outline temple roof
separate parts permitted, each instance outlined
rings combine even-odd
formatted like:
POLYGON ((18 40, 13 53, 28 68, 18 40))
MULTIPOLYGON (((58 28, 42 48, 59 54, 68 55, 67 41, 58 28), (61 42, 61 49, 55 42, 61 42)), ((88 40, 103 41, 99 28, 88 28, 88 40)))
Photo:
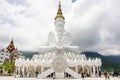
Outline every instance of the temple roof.
POLYGON ((14 43, 13 38, 7 48, 10 52, 10 53, 15 50, 15 48, 14 43))

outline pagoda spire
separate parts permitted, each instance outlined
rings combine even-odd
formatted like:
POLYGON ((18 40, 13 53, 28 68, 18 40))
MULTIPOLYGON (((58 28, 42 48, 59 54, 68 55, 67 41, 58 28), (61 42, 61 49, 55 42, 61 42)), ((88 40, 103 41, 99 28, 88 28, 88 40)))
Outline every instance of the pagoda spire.
POLYGON ((59 3, 57 15, 55 18, 55 20, 58 18, 62 18, 64 20, 65 19, 63 15, 62 15, 61 2, 60 0, 59 1, 59 3))
POLYGON ((14 46, 13 36, 12 39, 10 43, 11 44, 13 44, 14 46))
POLYGON ((10 52, 10 53, 15 50, 15 48, 13 38, 12 39, 10 43, 7 48, 10 52))

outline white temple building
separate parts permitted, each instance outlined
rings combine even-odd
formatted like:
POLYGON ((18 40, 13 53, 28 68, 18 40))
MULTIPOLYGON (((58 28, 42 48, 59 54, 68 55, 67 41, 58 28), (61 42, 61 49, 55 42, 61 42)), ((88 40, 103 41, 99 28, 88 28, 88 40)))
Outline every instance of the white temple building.
POLYGON ((15 61, 16 73, 18 77, 36 77, 41 79, 48 78, 63 79, 68 78, 72 78, 77 79, 81 78, 81 74, 84 73, 88 76, 92 76, 93 77, 97 76, 101 66, 102 65, 101 60, 100 58, 93 58, 95 59, 88 58, 83 54, 80 53, 79 48, 78 46, 71 46, 72 41, 71 36, 71 34, 64 29, 65 19, 62 13, 61 7, 61 3, 59 1, 59 5, 57 14, 55 18, 55 34, 54 32, 50 32, 48 38, 48 46, 45 46, 41 47, 40 52, 42 52, 42 54, 40 53, 36 55, 33 55, 32 59, 28 59, 20 58, 15 61))

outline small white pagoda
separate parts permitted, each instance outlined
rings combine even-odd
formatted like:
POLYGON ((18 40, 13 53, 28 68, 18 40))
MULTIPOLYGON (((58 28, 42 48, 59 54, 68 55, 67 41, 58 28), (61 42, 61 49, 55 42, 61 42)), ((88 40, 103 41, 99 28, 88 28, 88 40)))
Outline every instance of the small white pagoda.
POLYGON ((55 32, 50 32, 48 38, 48 46, 44 46, 40 49, 40 53, 36 55, 33 55, 32 59, 25 59, 21 58, 17 59, 15 63, 16 71, 16 75, 19 77, 37 77, 41 79, 46 78, 52 78, 59 79, 72 78, 77 79, 81 78, 81 74, 83 73, 86 74, 87 77, 88 75, 93 77, 97 76, 101 66, 102 65, 101 60, 100 58, 96 58, 92 59, 90 58, 86 58, 86 56, 85 55, 80 53, 79 48, 78 46, 71 46, 72 41, 71 36, 71 34, 64 29, 65 19, 62 13, 61 7, 61 3, 59 1, 59 6, 58 10, 57 15, 55 18, 55 32))

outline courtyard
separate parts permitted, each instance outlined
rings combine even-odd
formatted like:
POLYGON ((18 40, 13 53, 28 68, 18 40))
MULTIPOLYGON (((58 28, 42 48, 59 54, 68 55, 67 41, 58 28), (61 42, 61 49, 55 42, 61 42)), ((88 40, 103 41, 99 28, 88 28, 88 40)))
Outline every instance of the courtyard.
MULTIPOLYGON (((4 77, 0 76, 0 80, 54 80, 52 79, 44 79, 32 78, 15 78, 12 76, 2 76, 4 77)), ((105 80, 105 78, 103 77, 99 78, 91 78, 79 79, 63 79, 66 80, 105 80)), ((120 80, 120 78, 114 77, 115 78, 111 77, 110 76, 110 80, 120 80)), ((62 80, 60 79, 53 79, 56 80, 62 80)))

